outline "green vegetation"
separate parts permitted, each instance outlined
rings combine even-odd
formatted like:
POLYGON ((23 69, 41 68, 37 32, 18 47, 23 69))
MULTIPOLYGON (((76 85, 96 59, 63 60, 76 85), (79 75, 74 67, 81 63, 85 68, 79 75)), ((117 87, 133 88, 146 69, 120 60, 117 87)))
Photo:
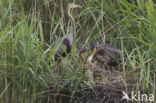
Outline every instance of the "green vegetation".
MULTIPOLYGON (((76 44, 77 50, 84 48, 89 48, 89 44, 94 41, 109 43, 119 48, 128 55, 128 62, 126 66, 123 64, 120 71, 124 74, 130 71, 134 71, 139 68, 139 81, 135 81, 135 85, 132 85, 139 90, 140 85, 143 89, 144 93, 155 94, 156 88, 156 16, 156 4, 154 0, 88 0, 0 0, 0 103, 54 103, 52 102, 61 103, 67 101, 72 103, 77 100, 80 94, 77 94, 77 91, 82 91, 83 94, 88 93, 82 90, 83 86, 86 85, 93 90, 93 94, 95 92, 91 85, 95 82, 86 78, 84 73, 85 67, 84 68, 85 63, 81 61, 81 60, 77 52, 73 49, 70 55, 62 60, 61 65, 61 74, 55 73, 56 68, 56 64, 54 61, 50 66, 48 61, 52 61, 55 52, 51 52, 51 56, 47 58, 47 52, 53 41, 62 36, 67 34, 70 30, 70 23, 66 14, 66 7, 68 3, 75 2, 75 3, 83 6, 83 8, 78 10, 73 10, 72 14, 74 17, 76 25, 77 36, 76 44), (64 97, 58 99, 57 95, 65 95, 69 97, 68 100, 64 97)), ((132 78, 136 78, 135 72, 131 73, 132 78)), ((126 86, 126 81, 123 80, 126 86)))

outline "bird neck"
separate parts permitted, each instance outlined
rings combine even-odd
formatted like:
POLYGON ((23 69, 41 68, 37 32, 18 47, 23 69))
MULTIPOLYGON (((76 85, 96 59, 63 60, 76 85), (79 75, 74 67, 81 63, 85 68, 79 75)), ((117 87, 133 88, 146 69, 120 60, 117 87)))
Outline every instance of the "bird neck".
POLYGON ((93 51, 92 55, 95 55, 96 54, 97 48, 95 47, 93 51))
POLYGON ((91 62, 93 58, 93 56, 94 56, 96 52, 96 48, 95 47, 92 53, 88 58, 88 61, 91 62))
POLYGON ((76 36, 75 25, 74 20, 71 14, 70 13, 70 8, 68 8, 67 13, 68 16, 71 23, 71 34, 74 39, 75 40, 76 40, 76 36))

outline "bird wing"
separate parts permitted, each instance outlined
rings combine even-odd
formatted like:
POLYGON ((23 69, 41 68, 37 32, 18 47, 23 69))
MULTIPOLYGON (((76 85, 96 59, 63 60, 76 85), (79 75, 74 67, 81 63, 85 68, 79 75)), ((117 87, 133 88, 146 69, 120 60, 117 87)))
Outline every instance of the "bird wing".
POLYGON ((49 53, 56 55, 54 56, 58 55, 62 55, 63 57, 68 53, 70 52, 73 39, 71 31, 69 34, 64 37, 62 37, 59 39, 53 42, 52 46, 51 44, 51 50, 50 48, 51 52, 49 53))
POLYGON ((117 48, 111 45, 106 43, 104 43, 100 44, 101 47, 105 47, 105 49, 104 50, 107 55, 109 55, 112 60, 116 60, 121 59, 121 54, 122 54, 121 50, 120 50, 117 48))
POLYGON ((101 62, 105 63, 103 62, 108 62, 110 60, 109 56, 104 54, 105 55, 100 55, 96 54, 95 57, 97 60, 97 61, 101 62))
POLYGON ((53 44, 51 46, 51 50, 55 51, 53 52, 59 54, 60 54, 65 51, 66 46, 65 46, 63 42, 64 38, 65 37, 61 37, 61 38, 53 42, 53 44))

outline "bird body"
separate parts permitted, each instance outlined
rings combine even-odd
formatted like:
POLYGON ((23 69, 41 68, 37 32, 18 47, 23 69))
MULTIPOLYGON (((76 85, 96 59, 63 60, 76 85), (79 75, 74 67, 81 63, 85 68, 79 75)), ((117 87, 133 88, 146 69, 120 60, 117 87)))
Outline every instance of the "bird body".
POLYGON ((70 43, 68 39, 69 38, 60 38, 60 39, 55 41, 52 45, 51 48, 54 48, 55 46, 59 47, 55 49, 57 49, 56 52, 55 56, 54 57, 56 62, 58 59, 61 59, 60 56, 65 57, 67 53, 70 53, 71 49, 70 43))
POLYGON ((122 51, 111 45, 109 44, 103 43, 99 45, 96 45, 100 48, 96 51, 95 56, 96 60, 103 63, 108 64, 110 66, 115 66, 120 62, 121 62, 122 51))
POLYGON ((51 46, 51 50, 56 48, 54 57, 55 61, 59 61, 58 62, 62 59, 61 58, 60 56, 65 57, 67 53, 70 53, 71 51, 72 46, 73 42, 76 38, 76 33, 74 20, 71 14, 70 13, 71 8, 78 8, 82 7, 79 5, 73 4, 75 3, 70 3, 69 5, 68 3, 67 10, 67 14, 71 23, 71 30, 69 34, 64 37, 62 37, 59 39, 53 42, 53 44, 51 46))
POLYGON ((61 38, 53 42, 52 46, 51 44, 51 49, 53 49, 56 45, 57 48, 56 53, 54 59, 55 57, 55 61, 61 58, 60 57, 60 56, 65 57, 67 53, 70 53, 73 41, 72 32, 69 32, 71 33, 65 36, 66 37, 61 37, 61 38))
MULTIPOLYGON (((87 58, 90 58, 86 61, 92 62, 91 61, 90 57, 95 58, 95 60, 97 60, 99 62, 104 64, 105 65, 112 66, 116 66, 121 62, 122 56, 122 51, 115 47, 109 44, 105 43, 99 44, 93 43, 92 42, 90 50, 91 49, 93 51, 92 54, 87 58)), ((126 56, 124 56, 124 59, 126 59, 126 56)))

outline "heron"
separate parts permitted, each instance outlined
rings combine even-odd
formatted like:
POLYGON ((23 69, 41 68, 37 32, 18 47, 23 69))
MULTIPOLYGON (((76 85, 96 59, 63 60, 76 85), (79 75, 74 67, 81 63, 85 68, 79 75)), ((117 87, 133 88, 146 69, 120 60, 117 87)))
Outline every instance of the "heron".
MULTIPOLYGON (((71 30, 69 34, 64 37, 61 37, 61 38, 57 40, 52 43, 51 50, 56 48, 57 49, 55 54, 54 56, 54 60, 57 61, 57 64, 60 63, 61 59, 61 57, 66 57, 67 53, 69 54, 71 51, 73 42, 76 40, 76 32, 75 23, 73 18, 70 12, 72 8, 81 8, 82 6, 72 3, 71 3, 67 5, 67 15, 70 21, 71 25, 71 30)), ((58 71, 60 71, 60 69, 58 66, 58 71)))
MULTIPOLYGON (((104 65, 102 66, 107 66, 107 65, 111 67, 112 66, 119 66, 120 68, 120 64, 122 59, 122 51, 119 49, 109 44, 105 43, 98 44, 94 42, 93 44, 92 42, 90 49, 86 51, 88 51, 92 50, 92 52, 90 56, 88 56, 87 61, 88 64, 92 66, 93 66, 92 60, 93 60, 94 57, 96 61, 101 63, 104 65)), ((124 60, 125 62, 127 57, 125 54, 124 56, 124 60)))

